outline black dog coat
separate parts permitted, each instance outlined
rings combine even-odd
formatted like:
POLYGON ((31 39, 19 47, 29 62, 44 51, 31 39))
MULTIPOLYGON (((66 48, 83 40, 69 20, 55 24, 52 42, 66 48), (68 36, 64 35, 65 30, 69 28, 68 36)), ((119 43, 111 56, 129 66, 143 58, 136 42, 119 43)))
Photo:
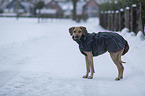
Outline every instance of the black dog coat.
POLYGON ((127 42, 123 37, 116 33, 108 32, 91 33, 89 33, 85 32, 87 33, 86 34, 81 36, 82 37, 78 40, 74 40, 79 44, 79 48, 82 54, 87 55, 83 52, 85 51, 86 52, 92 52, 93 56, 97 56, 102 54, 106 52, 106 51, 111 52, 116 52, 120 50, 125 47, 126 42, 127 42))

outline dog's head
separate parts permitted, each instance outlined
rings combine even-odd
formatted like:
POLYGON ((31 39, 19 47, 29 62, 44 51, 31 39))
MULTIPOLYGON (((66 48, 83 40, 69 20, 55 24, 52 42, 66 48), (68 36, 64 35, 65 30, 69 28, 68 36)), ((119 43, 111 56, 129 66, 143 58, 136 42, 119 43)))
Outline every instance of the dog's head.
POLYGON ((73 27, 69 28, 69 32, 73 39, 75 40, 79 40, 81 37, 81 36, 86 34, 86 27, 81 26, 79 27, 73 27))

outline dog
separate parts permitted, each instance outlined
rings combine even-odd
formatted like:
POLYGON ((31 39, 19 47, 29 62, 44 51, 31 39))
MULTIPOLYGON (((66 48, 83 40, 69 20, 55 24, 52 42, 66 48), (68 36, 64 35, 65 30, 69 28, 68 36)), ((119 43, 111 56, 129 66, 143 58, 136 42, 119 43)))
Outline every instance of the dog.
POLYGON ((119 80, 123 78, 123 74, 124 68, 122 64, 123 63, 127 63, 122 61, 121 60, 121 56, 127 53, 129 49, 129 47, 128 43, 123 37, 116 33, 110 32, 106 32, 92 33, 88 33, 86 29, 87 28, 82 26, 78 27, 73 27, 69 28, 69 32, 72 37, 72 39, 78 43, 79 44, 79 48, 82 54, 85 55, 86 66, 87 72, 86 70, 86 75, 83 76, 83 78, 93 79, 93 74, 95 73, 93 61, 93 57, 96 56, 100 55, 108 51, 109 52, 111 57, 113 61, 117 67, 118 71, 118 77, 114 80, 119 80), (90 76, 89 77, 90 70, 91 72, 90 76))

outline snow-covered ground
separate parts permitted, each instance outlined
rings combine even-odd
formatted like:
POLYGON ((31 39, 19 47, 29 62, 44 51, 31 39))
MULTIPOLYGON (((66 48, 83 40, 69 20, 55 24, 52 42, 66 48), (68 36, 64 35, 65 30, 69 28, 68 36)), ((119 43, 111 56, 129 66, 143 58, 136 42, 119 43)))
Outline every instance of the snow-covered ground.
POLYGON ((115 65, 112 61, 108 52, 100 56, 94 58, 95 68, 95 72, 94 79, 83 79, 82 77, 86 72, 84 56, 79 52, 78 46, 71 38, 68 29, 73 26, 86 26, 89 32, 103 31, 104 29, 99 26, 99 22, 98 18, 94 18, 90 19, 86 22, 77 23, 73 21, 64 19, 49 19, 40 23, 37 23, 37 19, 27 19, 25 18, 17 20, 14 18, 0 18, 0 96, 145 96, 145 65, 144 61, 145 51, 145 42, 144 37, 140 31, 137 36, 132 32, 128 34, 127 29, 122 30, 121 35, 129 42, 130 48, 129 52, 124 56, 123 55, 122 60, 128 62, 124 65, 125 69, 124 74, 124 79, 119 81, 115 81, 115 77, 117 77, 117 69, 115 65))

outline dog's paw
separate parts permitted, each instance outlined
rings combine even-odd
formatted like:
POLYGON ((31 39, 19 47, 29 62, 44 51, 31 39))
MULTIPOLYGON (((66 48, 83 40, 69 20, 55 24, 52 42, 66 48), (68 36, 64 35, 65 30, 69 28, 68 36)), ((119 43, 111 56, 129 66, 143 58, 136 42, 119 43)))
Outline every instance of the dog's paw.
POLYGON ((93 77, 91 76, 89 76, 88 79, 93 79, 93 77))
POLYGON ((114 80, 118 81, 122 78, 118 78, 118 77, 114 80))
POLYGON ((87 77, 89 76, 85 75, 81 78, 89 78, 87 77))

